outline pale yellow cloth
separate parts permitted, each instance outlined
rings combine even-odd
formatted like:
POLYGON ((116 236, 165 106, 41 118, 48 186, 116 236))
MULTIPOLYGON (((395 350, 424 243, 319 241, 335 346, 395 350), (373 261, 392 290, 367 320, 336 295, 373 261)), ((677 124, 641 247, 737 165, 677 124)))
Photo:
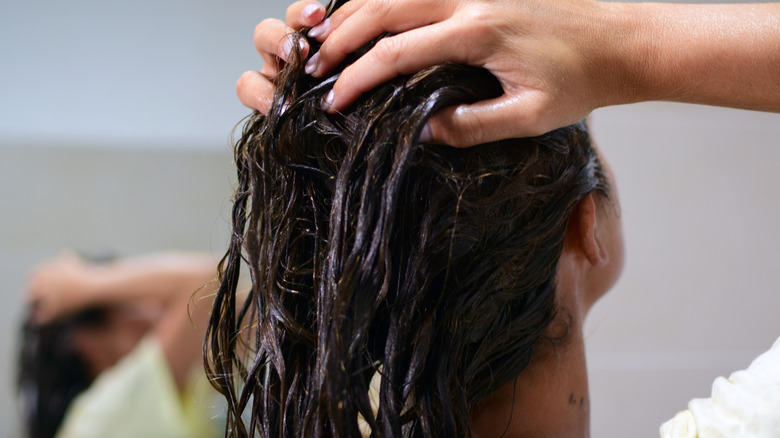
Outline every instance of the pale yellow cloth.
POLYGON ((680 412, 672 419, 662 425, 660 430, 662 438, 780 438, 780 338, 778 338, 770 350, 755 359, 748 369, 735 372, 727 379, 720 377, 713 383, 711 398, 695 399, 690 402, 688 410, 680 412))
POLYGON ((150 335, 115 366, 101 374, 92 385, 72 402, 57 434, 57 438, 209 438, 223 436, 224 414, 224 404, 217 393, 209 385, 203 372, 195 372, 183 393, 179 393, 159 342, 150 335))

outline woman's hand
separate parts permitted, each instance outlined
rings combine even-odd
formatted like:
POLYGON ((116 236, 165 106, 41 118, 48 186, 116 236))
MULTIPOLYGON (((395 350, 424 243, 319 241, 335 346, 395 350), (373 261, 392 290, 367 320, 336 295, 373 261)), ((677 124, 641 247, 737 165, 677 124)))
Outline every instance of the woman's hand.
MULTIPOLYGON (((499 98, 445 109, 431 119, 427 133, 431 140, 456 146, 467 146, 503 138, 536 135, 580 120, 596 107, 625 100, 614 96, 622 92, 616 85, 616 76, 624 73, 620 56, 606 61, 601 53, 606 44, 614 45, 624 41, 624 35, 607 32, 607 17, 615 17, 609 11, 619 8, 587 0, 550 1, 546 0, 393 0, 351 0, 322 23, 324 12, 315 2, 303 1, 293 4, 287 11, 288 27, 278 20, 264 20, 255 31, 255 44, 265 62, 262 72, 246 72, 238 83, 238 94, 243 104, 263 112, 267 111, 273 90, 270 80, 276 73, 279 59, 284 59, 289 52, 289 42, 284 37, 294 29, 318 24, 309 35, 325 43, 307 64, 307 71, 316 76, 325 76, 349 54, 384 31, 396 34, 381 41, 363 57, 344 70, 325 103, 331 112, 344 109, 362 93, 400 74, 411 74, 427 67, 447 62, 470 64, 488 69, 501 81, 505 94, 499 98), (608 65, 615 68, 595 70, 592 65, 608 65)), ((308 54, 308 47, 302 47, 303 55, 308 54)))
MULTIPOLYGON (((423 133, 424 140, 465 147, 497 139, 537 135, 574 122, 601 106, 651 100, 665 100, 780 112, 780 25, 780 3, 715 5, 609 3, 579 0, 351 0, 323 22, 324 10, 311 0, 295 2, 287 11, 288 27, 278 20, 266 20, 257 27, 254 42, 266 62, 261 73, 245 73, 237 87, 243 104, 266 113, 274 93, 270 80, 276 73, 281 59, 286 59, 290 45, 286 35, 294 29, 317 24, 309 35, 324 44, 308 61, 305 70, 317 77, 325 76, 350 53, 383 32, 393 33, 342 72, 323 104, 331 113, 345 109, 362 93, 400 74, 410 74, 437 64, 453 62, 485 67, 501 81, 505 93, 498 98, 447 108, 434 115, 423 133)), ((307 57, 309 48, 304 46, 300 51, 307 57)))
POLYGON ((350 53, 383 32, 395 34, 382 40, 364 56, 344 70, 325 102, 332 112, 344 109, 362 93, 398 75, 415 73, 421 69, 446 62, 453 62, 483 67, 492 72, 502 83, 504 94, 498 98, 446 109, 433 117, 429 125, 432 140, 456 146, 467 146, 503 138, 537 135, 580 120, 597 107, 626 100, 623 89, 616 85, 629 83, 629 69, 623 67, 625 59, 616 48, 627 41, 626 34, 615 33, 620 6, 586 0, 551 1, 547 0, 352 0, 332 15, 327 31, 316 38, 324 42, 310 69, 314 76, 325 76, 350 53))
MULTIPOLYGON (((325 14, 325 8, 319 3, 313 0, 302 0, 292 4, 287 10, 286 19, 288 24, 276 19, 265 19, 255 28, 254 37, 254 43, 257 50, 263 59, 263 68, 259 71, 246 71, 237 82, 237 94, 243 105, 266 114, 270 107, 274 93, 272 81, 280 69, 282 63, 288 61, 291 53, 293 41, 290 35, 297 30, 307 26, 312 27, 323 21, 325 14)), ((309 48, 305 43, 300 48, 302 56, 307 56, 309 48)))

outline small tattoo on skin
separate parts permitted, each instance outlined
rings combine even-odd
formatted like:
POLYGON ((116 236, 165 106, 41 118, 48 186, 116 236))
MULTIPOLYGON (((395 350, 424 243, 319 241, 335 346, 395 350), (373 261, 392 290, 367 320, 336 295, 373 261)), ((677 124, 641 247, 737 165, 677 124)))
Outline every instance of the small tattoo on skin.
POLYGON ((576 398, 574 394, 572 393, 570 394, 569 403, 571 405, 575 405, 576 403, 576 398))

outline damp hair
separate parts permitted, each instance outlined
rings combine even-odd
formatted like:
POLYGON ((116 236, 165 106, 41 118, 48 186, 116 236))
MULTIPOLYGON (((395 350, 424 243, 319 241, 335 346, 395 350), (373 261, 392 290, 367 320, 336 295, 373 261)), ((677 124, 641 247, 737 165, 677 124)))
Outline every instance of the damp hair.
POLYGON ((22 326, 18 376, 19 406, 21 411, 25 437, 30 438, 54 438, 72 401, 82 392, 90 386, 94 379, 87 365, 74 343, 73 338, 76 331, 83 327, 99 328, 105 325, 108 312, 103 308, 90 308, 61 320, 44 325, 37 324, 28 316, 22 326))
MULTIPOLYGON (((501 85, 487 70, 449 63, 395 79, 368 92, 349 108, 338 114, 325 114, 320 103, 341 70, 368 49, 370 44, 350 56, 331 78, 318 79, 304 74, 301 53, 281 71, 269 115, 252 114, 234 148, 238 179, 232 215, 233 229, 229 249, 220 266, 221 280, 203 350, 208 377, 228 401, 227 437, 361 437, 359 422, 365 421, 374 437, 471 436, 469 413, 474 404, 518 375, 533 359, 535 349, 555 315, 555 278, 568 219, 578 202, 593 190, 608 195, 607 181, 583 122, 535 138, 506 140, 464 149, 418 142, 420 132, 431 115, 443 107, 501 95, 501 85), (236 292, 242 264, 248 267, 252 287, 246 296, 236 292), (375 407, 369 399, 369 382, 377 372, 380 384, 375 407)), ((314 54, 319 43, 308 40, 314 54)))
MULTIPOLYGON (((17 374, 18 404, 21 416, 25 438, 54 438, 72 401, 92 384, 94 378, 74 341, 75 332, 84 328, 99 329, 106 327, 109 309, 100 306, 87 308, 61 319, 42 325, 33 320, 30 308, 21 327, 17 374)), ((109 251, 92 251, 79 254, 84 262, 95 264, 106 264, 116 260, 117 255, 109 251)))

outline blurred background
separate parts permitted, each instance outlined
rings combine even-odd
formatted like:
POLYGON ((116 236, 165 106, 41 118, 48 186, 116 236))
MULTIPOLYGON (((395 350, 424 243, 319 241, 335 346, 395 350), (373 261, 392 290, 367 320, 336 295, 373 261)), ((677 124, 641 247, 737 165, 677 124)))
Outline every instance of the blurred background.
MULTIPOLYGON (((210 251, 219 259, 226 246, 233 173, 229 134, 248 112, 234 96, 235 81, 242 72, 262 65, 251 42, 253 28, 263 17, 283 17, 288 1, 207 0, 170 0, 126 2, 83 0, 64 1, 3 1, 0 17, 0 198, 0 277, 3 281, 0 336, 0 436, 18 436, 15 383, 18 330, 23 317, 23 291, 27 273, 37 263, 67 248, 84 251, 113 250, 125 256, 166 249, 210 251)), ((780 115, 667 103, 649 103, 598 110, 592 117, 593 134, 617 174, 627 246, 627 262, 621 282, 592 311, 586 328, 592 403, 592 435, 596 437, 657 436, 660 423, 686 407, 689 398, 708 396, 713 378, 744 367, 780 335, 780 271, 777 267, 780 244, 780 115)))

